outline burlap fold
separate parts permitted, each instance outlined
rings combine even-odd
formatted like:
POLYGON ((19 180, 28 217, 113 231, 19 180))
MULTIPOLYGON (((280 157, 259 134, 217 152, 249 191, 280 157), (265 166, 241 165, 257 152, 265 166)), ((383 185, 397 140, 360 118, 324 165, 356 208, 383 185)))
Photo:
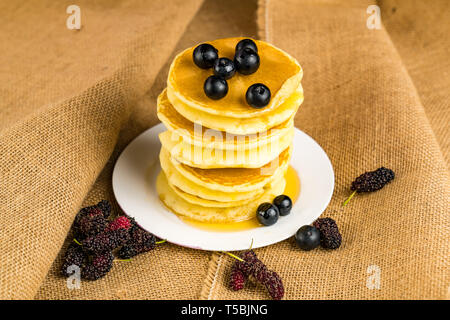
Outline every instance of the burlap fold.
MULTIPOLYGON (((61 247, 74 217, 87 193, 112 154, 120 131, 137 101, 149 88, 180 37, 179 29, 183 30, 201 4, 200 0, 173 1, 169 4, 165 1, 128 1, 114 4, 109 1, 78 1, 82 22, 81 30, 66 29, 67 4, 48 1, 2 4, 0 24, 3 62, 1 68, 1 97, 0 102, 2 118, 0 137, 0 216, 2 223, 0 227, 0 298, 33 298, 61 247)), ((63 281, 58 284, 67 289, 63 281)))

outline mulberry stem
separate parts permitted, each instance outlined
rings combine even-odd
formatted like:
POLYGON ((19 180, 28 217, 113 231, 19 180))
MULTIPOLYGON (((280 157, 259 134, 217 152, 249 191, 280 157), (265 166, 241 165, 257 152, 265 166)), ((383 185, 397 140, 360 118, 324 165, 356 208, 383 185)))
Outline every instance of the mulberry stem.
POLYGON ((81 246, 82 244, 74 238, 73 241, 77 244, 81 246))
POLYGON ((356 193, 358 191, 355 190, 343 204, 344 207, 353 197, 356 193))
POLYGON ((155 242, 155 244, 161 244, 166 242, 168 240, 163 240, 155 242))
POLYGON ((244 260, 237 256, 231 253, 225 251, 221 251, 221 252, 226 254, 242 262, 244 262, 244 260))

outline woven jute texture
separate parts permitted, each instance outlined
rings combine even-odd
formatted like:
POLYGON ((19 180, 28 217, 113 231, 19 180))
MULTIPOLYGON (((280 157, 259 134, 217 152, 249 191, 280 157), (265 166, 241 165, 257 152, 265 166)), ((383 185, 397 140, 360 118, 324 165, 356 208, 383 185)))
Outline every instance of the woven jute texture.
MULTIPOLYGON (((115 262, 112 271, 104 278, 95 282, 82 282, 81 290, 69 290, 66 285, 65 280, 59 276, 59 270, 61 266, 61 258, 64 248, 53 264, 35 299, 198 299, 203 288, 210 263, 210 253, 192 250, 168 244, 163 244, 152 252, 136 257, 130 262, 115 262)), ((157 123, 156 112, 156 99, 166 84, 168 68, 174 56, 182 50, 203 41, 218 38, 245 35, 256 37, 257 33, 255 21, 256 17, 256 1, 250 1, 243 3, 239 0, 228 0, 229 5, 224 7, 221 1, 212 0, 203 2, 195 15, 185 27, 179 30, 178 40, 169 57, 165 57, 165 63, 161 64, 160 69, 153 82, 149 82, 145 93, 133 107, 129 118, 120 134, 116 148, 111 158, 84 202, 84 205, 92 204, 103 198, 114 199, 111 190, 111 174, 115 159, 126 144, 137 134, 157 123), (239 12, 233 9, 240 7, 239 12)), ((65 246, 73 239, 69 236, 66 241, 65 246)))
MULTIPOLYGON (((305 99, 295 119, 295 125, 316 139, 328 154, 335 170, 336 185, 332 202, 322 216, 336 219, 343 236, 342 246, 333 252, 320 249, 308 252, 297 250, 293 239, 255 251, 262 260, 281 275, 285 286, 287 299, 377 299, 446 298, 449 284, 449 185, 447 169, 422 103, 402 61, 385 29, 368 29, 366 8, 372 3, 363 1, 319 1, 269 0, 260 2, 258 17, 260 36, 295 56, 303 66, 305 99), (357 195, 344 209, 341 204, 350 193, 349 187, 354 177, 367 170, 373 170, 381 166, 387 166, 396 172, 395 181, 382 190, 369 195, 357 195), (371 282, 378 274, 380 281, 379 289, 371 282)), ((214 299, 243 298, 267 298, 266 294, 258 285, 235 293, 226 288, 231 261, 228 257, 217 255, 212 285, 202 292, 204 298, 214 299)), ((404 1, 397 5, 397 11, 404 10, 419 20, 421 14, 404 1)), ((438 71, 425 81, 436 83, 445 75, 438 71)), ((440 114, 448 119, 448 100, 441 103, 447 107, 440 114)), ((448 59, 448 52, 440 51, 439 59, 448 59)))
POLYGON ((446 298, 449 281, 449 180, 443 154, 448 155, 448 73, 448 22, 445 16, 446 1, 433 1, 433 8, 411 1, 380 1, 382 24, 380 31, 366 28, 368 1, 229 1, 226 7, 216 0, 138 1, 77 1, 82 17, 81 31, 69 30, 65 27, 67 3, 41 2, 5 3, 0 4, 0 51, 4 62, 0 67, 0 244, 0 299, 267 299, 267 294, 261 286, 252 285, 237 293, 226 288, 232 259, 222 254, 202 252, 165 244, 128 262, 117 261, 107 277, 94 282, 82 282, 81 289, 68 290, 65 279, 58 276, 62 251, 72 239, 68 231, 78 208, 105 199, 112 199, 115 211, 119 212, 111 190, 111 173, 116 158, 127 143, 139 133, 158 122, 155 112, 156 97, 165 85, 168 67, 176 52, 201 41, 238 35, 257 36, 273 43, 296 57, 304 68, 305 101, 295 120, 296 125, 317 140, 329 155, 335 169, 336 185, 332 202, 324 214, 336 219, 344 239, 342 247, 331 252, 320 249, 309 252, 300 252, 290 240, 255 251, 266 264, 280 274, 285 284, 287 299, 354 298, 446 298), (350 194, 349 185, 355 176, 382 165, 392 168, 396 173, 396 180, 381 191, 368 195, 357 195, 344 209, 341 202, 350 194), (374 270, 380 273, 380 289, 369 289, 365 284, 374 270))
MULTIPOLYGON (((104 198, 112 199, 108 189, 110 178, 105 178, 86 196, 110 157, 118 140, 122 128, 126 128, 130 113, 134 114, 136 103, 149 89, 174 48, 184 29, 201 5, 201 0, 175 1, 77 1, 81 14, 81 31, 66 29, 67 8, 71 3, 49 1, 1 2, 0 37, 2 60, 1 69, 0 182, 0 255, 0 298, 34 298, 62 246, 74 217, 83 202, 90 204, 104 198)), ((63 279, 43 293, 44 297, 69 298, 88 292, 91 298, 113 297, 116 291, 106 291, 101 283, 88 284, 76 292, 68 290, 63 279)), ((200 274, 209 261, 205 253, 186 252, 177 256, 176 249, 166 251, 166 256, 184 260, 188 269, 196 262, 200 274)), ((144 269, 149 278, 154 271, 134 263, 130 270, 136 274, 144 269)), ((156 123, 156 117, 152 109, 145 120, 148 126, 156 123)), ((157 273, 170 276, 162 266, 157 273)), ((189 291, 184 288, 177 293, 189 295, 189 291)), ((161 293, 162 297, 175 292, 168 290, 161 293)), ((135 127, 126 130, 130 138, 135 127)), ((114 289, 120 289, 120 285, 115 282, 114 289)), ((180 268, 176 274, 183 274, 180 268)))
POLYGON ((450 107, 450 38, 448 34, 450 27, 450 1, 422 1, 416 0, 408 2, 404 9, 405 1, 394 1, 390 0, 380 2, 383 23, 387 30, 404 63, 420 97, 421 101, 446 161, 448 167, 450 163, 450 115, 449 111, 450 107), (410 8, 415 8, 412 13, 410 8))

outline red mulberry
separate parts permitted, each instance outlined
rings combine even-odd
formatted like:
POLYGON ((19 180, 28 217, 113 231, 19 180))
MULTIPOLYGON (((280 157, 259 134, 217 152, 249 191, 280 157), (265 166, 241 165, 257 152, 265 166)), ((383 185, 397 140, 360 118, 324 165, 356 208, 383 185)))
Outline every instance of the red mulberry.
POLYGON ((242 271, 235 266, 233 266, 231 273, 230 282, 230 286, 232 290, 237 291, 243 289, 248 277, 246 277, 242 271))
POLYGON ((107 230, 109 231, 113 231, 117 230, 122 229, 128 230, 131 226, 131 222, 129 218, 125 216, 121 216, 109 223, 107 230))

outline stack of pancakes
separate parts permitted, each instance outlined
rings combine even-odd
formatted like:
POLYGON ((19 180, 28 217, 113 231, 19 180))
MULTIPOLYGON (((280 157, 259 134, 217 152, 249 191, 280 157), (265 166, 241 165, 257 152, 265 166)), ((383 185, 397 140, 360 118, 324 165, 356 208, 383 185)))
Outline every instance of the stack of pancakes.
MULTIPOLYGON (((157 106, 158 117, 169 130, 159 135, 162 146, 160 153, 160 160, 162 171, 157 180, 157 188, 160 198, 167 207, 177 214, 199 221, 210 222, 233 222, 245 220, 255 216, 256 208, 263 202, 271 202, 275 196, 282 194, 285 188, 285 175, 291 156, 294 131, 293 123, 295 114, 303 100, 303 91, 301 81, 303 72, 297 61, 281 50, 265 42, 255 40, 260 58, 260 67, 256 72, 250 75, 235 74, 231 79, 227 80, 229 88, 228 94, 220 100, 213 100, 207 97, 203 90, 203 83, 212 73, 211 69, 204 70, 197 67, 192 59, 194 47, 187 49, 176 56, 170 68, 167 87, 159 96, 157 106), (264 83, 271 92, 271 101, 266 107, 259 109, 250 107, 245 100, 246 91, 253 83, 264 83)), ((219 56, 233 59, 236 45, 242 38, 230 38, 208 42, 219 50, 219 56)))

